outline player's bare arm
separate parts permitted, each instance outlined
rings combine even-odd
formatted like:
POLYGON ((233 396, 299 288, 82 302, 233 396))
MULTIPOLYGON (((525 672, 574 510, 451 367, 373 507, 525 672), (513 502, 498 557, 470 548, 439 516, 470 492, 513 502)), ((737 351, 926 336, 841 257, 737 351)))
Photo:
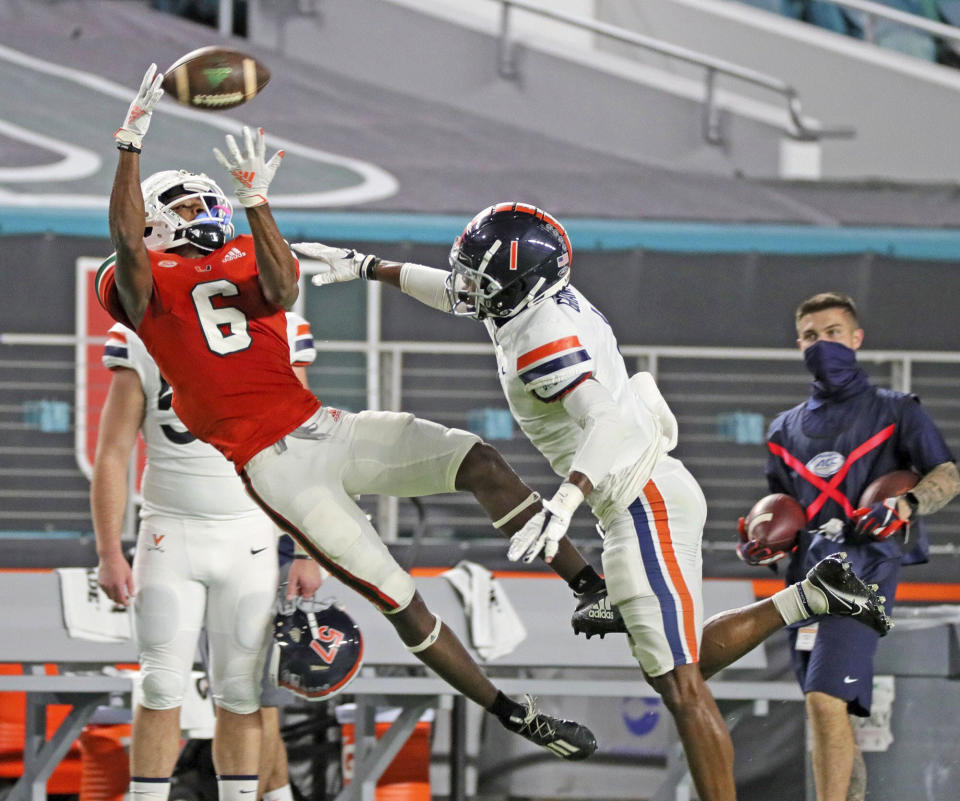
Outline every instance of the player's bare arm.
MULTIPOLYGON (((911 491, 918 502, 916 515, 928 515, 937 512, 960 493, 960 474, 954 462, 944 462, 934 468, 924 476, 911 491)), ((909 519, 909 505, 902 499, 899 504, 900 512, 906 506, 905 514, 900 515, 909 519)))
POLYGON ((243 151, 231 134, 226 136, 226 154, 215 148, 215 157, 231 176, 237 198, 245 208, 254 240, 261 290, 268 301, 283 308, 291 307, 298 295, 297 262, 280 233, 269 207, 267 194, 269 186, 285 154, 281 149, 267 161, 264 129, 259 128, 255 137, 246 125, 243 129, 243 151))
POLYGON ((109 205, 109 223, 111 239, 117 255, 115 273, 120 302, 134 328, 139 326, 152 293, 152 273, 146 248, 143 241, 145 212, 140 183, 140 155, 154 107, 164 93, 161 84, 163 76, 153 63, 146 71, 137 95, 131 103, 123 124, 113 135, 120 153, 109 205))
POLYGON ((112 243, 117 256, 115 271, 117 289, 120 301, 129 320, 135 328, 139 326, 152 293, 152 271, 147 251, 143 239, 145 213, 140 185, 139 153, 121 151, 110 199, 109 212, 109 224, 112 243))
POLYGON ((109 598, 118 604, 126 605, 134 592, 132 573, 121 548, 122 528, 127 498, 127 472, 145 410, 145 400, 139 376, 133 369, 115 369, 100 420, 96 453, 90 491, 91 513, 94 526, 98 559, 98 582, 109 598))
POLYGON ((264 204, 246 209, 247 218, 252 232, 261 288, 267 300, 282 308, 289 309, 297 299, 299 290, 297 272, 297 263, 288 245, 281 235, 268 205, 264 204))

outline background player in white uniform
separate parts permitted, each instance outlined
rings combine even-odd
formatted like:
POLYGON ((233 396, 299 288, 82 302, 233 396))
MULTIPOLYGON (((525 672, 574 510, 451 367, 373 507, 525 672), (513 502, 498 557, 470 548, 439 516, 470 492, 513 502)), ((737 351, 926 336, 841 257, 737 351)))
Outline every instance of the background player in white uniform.
MULTIPOLYGON (((99 557, 99 582, 109 597, 124 606, 134 598, 134 618, 143 682, 143 703, 135 710, 131 754, 131 790, 137 797, 166 798, 180 743, 179 715, 185 685, 194 661, 200 629, 206 627, 209 642, 211 691, 218 710, 213 749, 221 786, 233 791, 256 786, 261 734, 259 704, 260 684, 278 582, 276 543, 279 531, 247 494, 232 465, 210 445, 196 439, 182 425, 171 408, 172 392, 140 340, 132 330, 118 324, 111 327, 102 362, 114 373, 101 417, 91 496, 99 557), (132 571, 121 550, 123 515, 127 497, 127 473, 139 430, 148 448, 136 554, 132 571)), ((316 358, 308 323, 299 316, 288 313, 287 328, 292 364, 305 384, 305 367, 316 358)), ((321 582, 318 567, 312 560, 297 560, 292 569, 287 594, 312 595, 321 582)), ((277 717, 265 716, 264 746, 273 755, 278 748, 277 717)), ((282 801, 291 794, 275 781, 269 801, 282 801)))
POLYGON ((483 320, 496 348, 500 379, 512 413, 523 431, 564 480, 553 498, 511 538, 509 557, 529 562, 543 550, 549 562, 577 507, 587 499, 604 533, 603 565, 610 601, 617 605, 627 628, 633 653, 674 717, 701 800, 735 799, 731 737, 703 679, 731 662, 783 626, 818 612, 852 613, 842 594, 858 598, 863 622, 885 631, 888 625, 878 598, 838 560, 825 560, 804 580, 768 600, 714 617, 702 634, 701 541, 707 506, 699 486, 680 461, 667 454, 676 445, 677 424, 649 373, 629 378, 609 323, 580 292, 568 284, 573 250, 561 224, 542 210, 525 204, 507 203, 490 207, 476 216, 456 241, 450 254, 452 273, 416 264, 401 264, 314 243, 295 244, 293 249, 324 262, 329 269, 313 280, 320 284, 361 278, 386 281, 431 307, 483 320))

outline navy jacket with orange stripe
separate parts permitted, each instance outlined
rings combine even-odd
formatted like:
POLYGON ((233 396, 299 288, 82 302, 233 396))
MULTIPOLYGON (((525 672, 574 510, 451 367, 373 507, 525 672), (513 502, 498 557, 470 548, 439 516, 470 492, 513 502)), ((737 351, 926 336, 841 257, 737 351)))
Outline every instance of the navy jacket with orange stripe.
MULTIPOLYGON (((841 398, 814 396, 776 417, 767 431, 768 454, 766 473, 770 492, 784 492, 796 498, 807 512, 809 527, 802 535, 789 565, 788 579, 797 579, 809 566, 806 554, 813 532, 831 518, 848 519, 851 511, 858 507, 861 494, 874 479, 895 470, 912 469, 922 475, 954 458, 942 435, 915 396, 873 386, 864 380, 855 391, 841 398)), ((906 551, 899 536, 859 546, 843 543, 843 550, 857 548, 860 566, 899 558, 903 564, 928 562, 929 544, 925 522, 920 518, 911 525, 906 551)))

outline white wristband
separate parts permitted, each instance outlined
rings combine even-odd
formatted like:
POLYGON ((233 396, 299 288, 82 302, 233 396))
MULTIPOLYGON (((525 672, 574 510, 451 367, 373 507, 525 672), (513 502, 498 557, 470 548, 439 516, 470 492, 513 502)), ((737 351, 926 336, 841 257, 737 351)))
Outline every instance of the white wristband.
POLYGON ((568 481, 563 482, 549 503, 553 511, 563 513, 569 517, 573 515, 584 499, 583 493, 578 486, 568 481))

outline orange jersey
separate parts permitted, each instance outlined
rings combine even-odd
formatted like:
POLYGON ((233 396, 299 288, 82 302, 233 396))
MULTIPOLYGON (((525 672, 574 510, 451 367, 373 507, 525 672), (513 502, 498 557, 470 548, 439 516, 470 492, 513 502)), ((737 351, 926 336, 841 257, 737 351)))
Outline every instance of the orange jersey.
MULTIPOLYGON (((267 301, 261 292, 252 236, 239 236, 204 258, 184 258, 168 252, 148 251, 153 271, 153 293, 137 332, 173 391, 173 409, 192 434, 218 448, 240 470, 251 457, 295 429, 319 408, 320 403, 299 381, 291 368, 285 311, 267 301)), ((120 303, 114 275, 115 256, 103 263, 95 280, 99 301, 115 320, 132 327, 120 303)))

